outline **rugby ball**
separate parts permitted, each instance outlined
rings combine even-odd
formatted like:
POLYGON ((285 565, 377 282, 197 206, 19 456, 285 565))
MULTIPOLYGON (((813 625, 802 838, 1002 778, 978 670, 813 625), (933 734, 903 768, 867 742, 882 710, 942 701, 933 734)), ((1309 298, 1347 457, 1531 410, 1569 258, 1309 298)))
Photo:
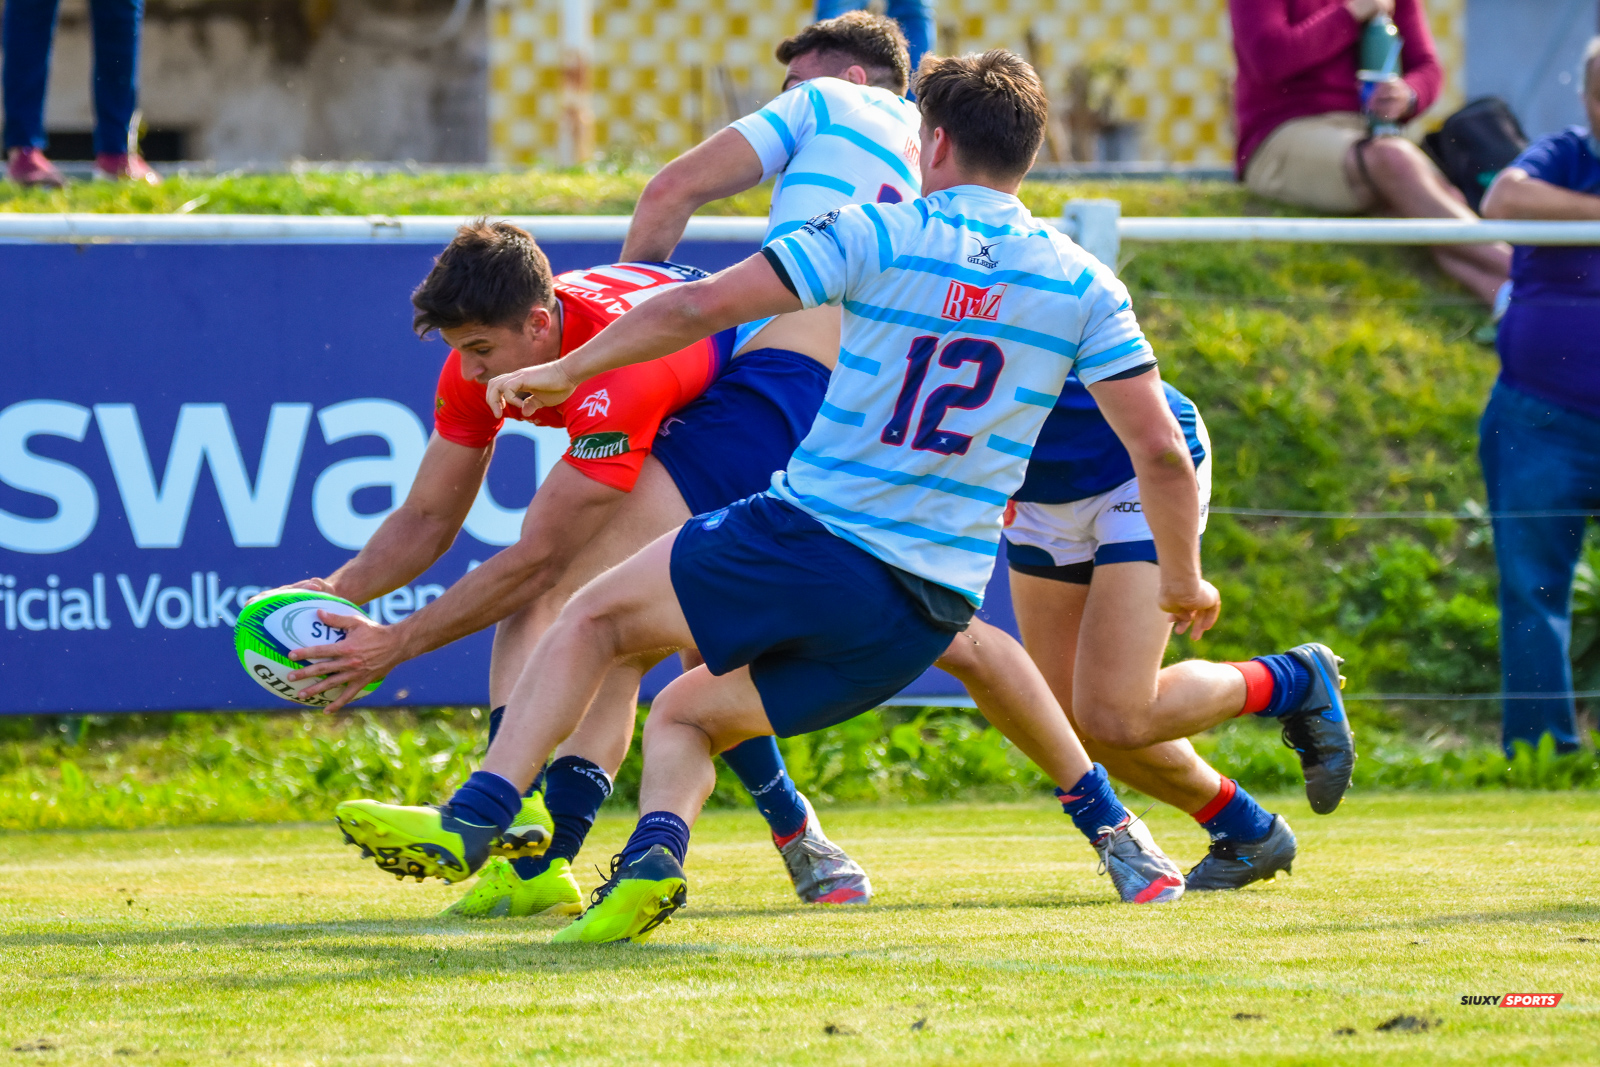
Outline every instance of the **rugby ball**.
MULTIPOLYGON (((308 664, 288 658, 294 649, 335 643, 344 639, 347 631, 325 624, 318 616, 319 609, 345 615, 366 616, 354 603, 332 595, 309 591, 290 591, 266 596, 246 606, 239 616, 235 628, 235 647, 240 662, 247 674, 265 689, 284 699, 309 707, 326 707, 342 693, 342 687, 308 696, 301 696, 301 690, 313 684, 316 679, 288 680, 289 673, 308 664)), ((362 696, 375 690, 383 682, 382 678, 365 687, 362 696)))

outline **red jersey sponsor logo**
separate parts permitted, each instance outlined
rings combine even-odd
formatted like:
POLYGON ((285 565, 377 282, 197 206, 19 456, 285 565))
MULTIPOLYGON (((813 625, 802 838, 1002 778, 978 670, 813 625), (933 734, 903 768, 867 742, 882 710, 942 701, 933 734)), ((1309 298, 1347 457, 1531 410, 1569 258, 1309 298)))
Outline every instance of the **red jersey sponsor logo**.
POLYGON ((611 407, 611 399, 606 389, 602 388, 587 396, 580 402, 579 407, 586 414, 591 417, 602 417, 608 415, 611 407))
POLYGON ((918 141, 915 137, 908 136, 903 149, 904 156, 913 168, 919 167, 920 162, 920 145, 918 141))
POLYGON ((949 320, 958 321, 968 318, 975 318, 993 321, 997 319, 999 306, 1008 285, 1002 283, 986 287, 978 287, 952 280, 949 285, 941 312, 942 317, 949 320))

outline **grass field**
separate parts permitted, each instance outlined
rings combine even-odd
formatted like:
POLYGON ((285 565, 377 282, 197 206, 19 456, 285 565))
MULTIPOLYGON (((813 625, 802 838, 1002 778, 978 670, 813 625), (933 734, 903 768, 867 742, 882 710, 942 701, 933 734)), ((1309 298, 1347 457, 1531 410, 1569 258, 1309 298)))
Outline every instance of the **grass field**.
MULTIPOLYGON (((1355 796, 1333 818, 1312 817, 1299 797, 1278 798, 1302 842, 1295 876, 1229 896, 1191 896, 1169 908, 1116 905, 1086 848, 1047 803, 843 809, 826 813, 830 832, 869 866, 879 895, 863 910, 813 910, 796 905, 754 814, 715 812, 702 821, 690 857, 690 906, 649 945, 559 951, 545 944, 555 925, 538 920, 453 921, 433 917, 459 890, 391 881, 339 844, 331 827, 304 825, 0 836, 0 965, 7 977, 1 1055, 16 1063, 535 1063, 539 1062, 1048 1063, 1593 1062, 1600 1044, 1600 914, 1592 882, 1600 855, 1600 796, 1514 793, 1355 796), (1462 1007, 1462 994, 1565 993, 1556 1010, 1462 1007), (1404 1015, 1419 1025, 1379 1026, 1404 1015)), ((1159 809, 1150 816, 1158 837, 1186 867, 1204 848, 1194 825, 1159 809)), ((627 831, 622 817, 604 817, 583 860, 604 857, 627 831)))

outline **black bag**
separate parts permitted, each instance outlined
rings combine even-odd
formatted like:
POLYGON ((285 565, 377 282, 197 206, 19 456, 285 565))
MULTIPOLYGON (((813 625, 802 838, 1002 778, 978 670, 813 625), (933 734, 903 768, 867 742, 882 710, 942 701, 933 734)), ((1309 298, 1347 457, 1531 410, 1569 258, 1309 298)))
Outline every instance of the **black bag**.
POLYGON ((1470 207, 1476 212, 1484 194, 1499 172, 1512 162, 1529 143, 1515 115, 1504 101, 1495 97, 1485 97, 1470 102, 1446 119, 1438 130, 1423 137, 1423 147, 1444 174, 1465 196, 1470 207))

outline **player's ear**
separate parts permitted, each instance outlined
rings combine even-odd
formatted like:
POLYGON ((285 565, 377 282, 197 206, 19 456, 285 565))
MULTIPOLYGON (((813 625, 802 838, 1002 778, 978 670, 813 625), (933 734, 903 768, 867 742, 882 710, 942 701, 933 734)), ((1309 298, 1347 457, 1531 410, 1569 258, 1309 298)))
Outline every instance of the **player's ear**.
POLYGON ((852 65, 839 75, 842 79, 857 85, 868 85, 868 76, 866 71, 860 64, 852 65))
POLYGON ((554 319, 552 311, 548 308, 536 304, 531 307, 523 326, 523 331, 531 336, 536 337, 550 329, 554 319))

